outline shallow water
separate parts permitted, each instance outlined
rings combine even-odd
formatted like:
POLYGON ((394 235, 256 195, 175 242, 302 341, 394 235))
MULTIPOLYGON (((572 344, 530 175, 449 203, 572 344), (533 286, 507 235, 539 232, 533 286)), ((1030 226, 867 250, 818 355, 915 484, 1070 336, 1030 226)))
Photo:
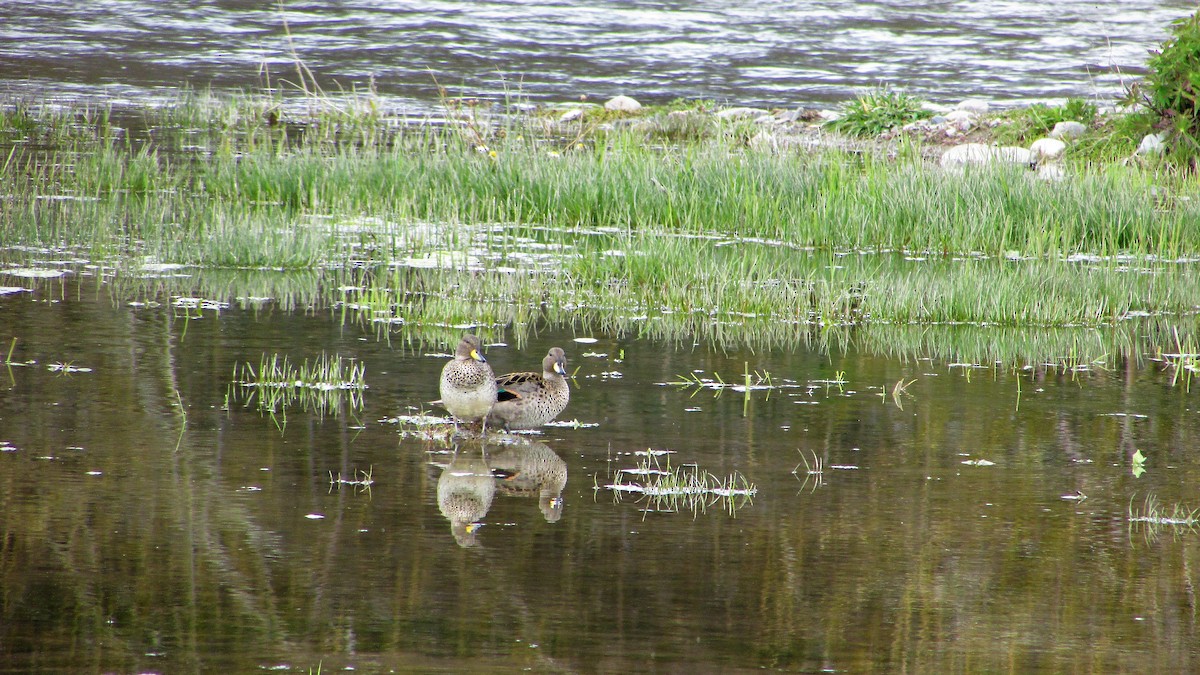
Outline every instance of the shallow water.
POLYGON ((0 369, 0 672, 244 672, 261 669, 379 672, 614 672, 743 670, 929 672, 1194 671, 1199 665, 1195 594, 1200 534, 1183 527, 1131 522, 1152 495, 1168 513, 1175 505, 1198 506, 1200 414, 1195 397, 1151 361, 1110 363, 1077 371, 996 369, 851 351, 725 351, 544 327, 526 338, 492 333, 487 355, 497 372, 535 367, 548 346, 564 345, 576 372, 566 425, 492 440, 486 458, 511 477, 478 479, 483 448, 420 438, 432 428, 398 423, 398 416, 430 412, 447 344, 420 344, 399 331, 386 340, 319 307, 227 298, 220 309, 184 310, 166 278, 159 294, 125 294, 116 276, 75 264, 63 278, 37 279, 0 271, 0 286, 32 289, 0 296, 0 345, 18 365, 0 369), (326 352, 356 358, 366 367, 362 409, 262 415, 234 383, 234 367, 277 352, 299 362, 326 352), (658 462, 743 477, 757 489, 751 501, 666 512, 607 488, 648 449, 671 451, 658 462), (735 390, 670 386, 685 375, 739 383, 746 369, 771 376, 771 389, 735 390), (469 532, 451 522, 438 485, 486 508, 469 532), (522 471, 536 464, 567 469, 559 507, 553 478, 543 499, 522 471), (330 481, 361 479, 369 471, 370 489, 330 481), (1135 452, 1148 457, 1135 477, 1135 452))
POLYGON ((681 96, 768 106, 828 104, 885 81, 929 100, 951 103, 970 95, 1018 102, 1094 95, 1106 103, 1118 97, 1130 78, 1141 76, 1147 53, 1165 40, 1169 23, 1194 11, 1194 3, 1181 0, 908 3, 891 0, 733 3, 721 0, 686 3, 651 1, 614 4, 588 0, 565 2, 287 2, 282 13, 274 2, 164 3, 136 0, 86 3, 40 0, 0 4, 0 88, 46 96, 106 96, 139 100, 171 95, 175 87, 258 88, 264 65, 275 82, 295 78, 292 50, 331 92, 372 86, 401 108, 422 109, 437 100, 437 83, 454 95, 501 98, 507 90, 541 101, 601 100, 623 92, 659 104, 681 96))

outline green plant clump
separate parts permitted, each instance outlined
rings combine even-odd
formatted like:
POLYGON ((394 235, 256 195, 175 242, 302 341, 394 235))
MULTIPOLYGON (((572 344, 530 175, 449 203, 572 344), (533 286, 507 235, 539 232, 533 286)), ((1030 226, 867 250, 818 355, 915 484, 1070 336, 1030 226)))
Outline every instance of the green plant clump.
POLYGON ((1200 93, 1200 10, 1192 15, 1172 22, 1172 36, 1163 45, 1163 49, 1148 60, 1149 73, 1143 82, 1132 89, 1130 98, 1141 101, 1159 117, 1159 126, 1170 131, 1169 143, 1176 164, 1195 167, 1200 156, 1200 109, 1197 98, 1200 93))
POLYGON ((1062 106, 1052 106, 1040 103, 1013 110, 1003 115, 1003 123, 996 130, 996 138, 1004 144, 1025 143, 1043 136, 1053 129, 1056 124, 1066 121, 1077 121, 1089 126, 1093 124, 1098 112, 1097 107, 1086 99, 1078 98, 1070 98, 1062 106))
POLYGON ((843 105, 840 111, 841 117, 829 123, 830 128, 851 135, 863 137, 873 137, 897 127, 932 116, 932 111, 925 109, 919 99, 884 86, 870 91, 843 105))

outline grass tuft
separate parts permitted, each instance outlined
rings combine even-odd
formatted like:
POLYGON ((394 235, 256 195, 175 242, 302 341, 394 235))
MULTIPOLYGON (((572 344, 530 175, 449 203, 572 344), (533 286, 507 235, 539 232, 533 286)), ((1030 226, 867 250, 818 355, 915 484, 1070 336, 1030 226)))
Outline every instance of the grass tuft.
POLYGON ((729 515, 736 515, 737 510, 751 503, 752 498, 757 492, 757 487, 746 479, 740 472, 734 471, 723 479, 695 465, 672 466, 669 456, 660 461, 661 452, 648 451, 640 454, 641 458, 635 467, 617 470, 614 482, 602 486, 613 493, 614 499, 619 502, 623 494, 635 494, 643 505, 643 519, 648 512, 677 512, 690 509, 694 518, 719 502, 729 515))

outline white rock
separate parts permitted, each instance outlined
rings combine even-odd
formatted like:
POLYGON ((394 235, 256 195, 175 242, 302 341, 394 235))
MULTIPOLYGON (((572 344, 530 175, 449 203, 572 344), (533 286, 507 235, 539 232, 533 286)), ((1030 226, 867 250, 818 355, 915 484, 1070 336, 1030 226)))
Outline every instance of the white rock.
POLYGON ((721 110, 715 113, 716 118, 727 119, 757 118, 763 115, 769 114, 768 111, 756 108, 746 107, 735 107, 721 110))
POLYGON ((952 147, 945 152, 940 161, 940 165, 945 169, 961 169, 969 165, 983 165, 995 162, 1002 162, 1014 164, 1029 164, 1031 160, 1031 152, 1023 148, 1013 147, 998 147, 977 143, 968 143, 952 147))
POLYGON ((613 111, 624 112, 635 112, 641 109, 641 104, 630 96, 620 95, 611 99, 604 104, 605 109, 613 111))
POLYGON ((1162 153, 1164 148, 1165 133, 1148 134, 1141 141, 1135 154, 1139 155, 1148 156, 1158 155, 1162 153))
POLYGON ((1066 145, 1063 141, 1056 138, 1041 138, 1031 144, 1029 151, 1034 158, 1039 161, 1046 160, 1052 160, 1061 156, 1065 150, 1066 145))
POLYGON ((967 99, 957 103, 956 110, 969 112, 978 115, 983 115, 987 113, 990 107, 987 101, 980 99, 967 99))
POLYGON ((576 108, 574 109, 568 110, 561 115, 559 119, 560 122, 565 122, 574 121, 583 118, 584 111, 580 108, 576 108))
POLYGON ((1087 131, 1087 126, 1077 121, 1064 121, 1056 124, 1049 134, 1050 138, 1059 139, 1063 138, 1072 139, 1080 137, 1087 131))

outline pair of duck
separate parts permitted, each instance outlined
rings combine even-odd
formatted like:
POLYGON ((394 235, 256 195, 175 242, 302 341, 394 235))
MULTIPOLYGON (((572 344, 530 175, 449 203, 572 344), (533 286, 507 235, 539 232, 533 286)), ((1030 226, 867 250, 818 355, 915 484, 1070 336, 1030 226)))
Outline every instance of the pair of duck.
POLYGON ((543 372, 517 372, 496 377, 481 352, 481 342, 475 335, 466 334, 459 343, 454 358, 445 365, 441 374, 440 391, 444 407, 458 420, 468 423, 483 420, 484 424, 497 423, 509 430, 532 429, 548 423, 564 410, 569 401, 569 388, 565 378, 566 359, 564 350, 553 347, 543 360, 543 372))

